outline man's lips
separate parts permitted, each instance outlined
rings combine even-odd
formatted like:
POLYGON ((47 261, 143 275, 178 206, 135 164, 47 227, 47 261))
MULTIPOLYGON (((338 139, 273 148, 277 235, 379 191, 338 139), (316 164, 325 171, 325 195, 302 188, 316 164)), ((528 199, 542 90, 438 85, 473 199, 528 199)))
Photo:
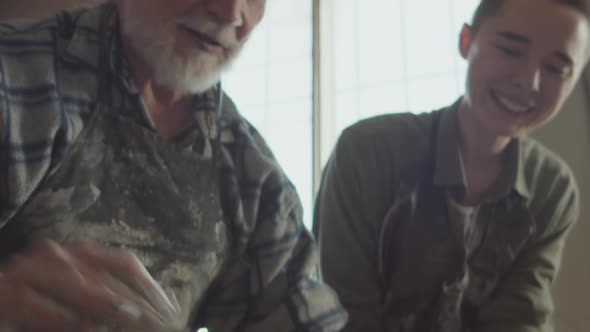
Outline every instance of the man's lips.
POLYGON ((183 24, 179 24, 178 28, 189 35, 198 42, 197 44, 202 50, 213 53, 220 53, 220 54, 224 53, 226 48, 218 42, 212 38, 205 34, 198 31, 192 29, 183 24))

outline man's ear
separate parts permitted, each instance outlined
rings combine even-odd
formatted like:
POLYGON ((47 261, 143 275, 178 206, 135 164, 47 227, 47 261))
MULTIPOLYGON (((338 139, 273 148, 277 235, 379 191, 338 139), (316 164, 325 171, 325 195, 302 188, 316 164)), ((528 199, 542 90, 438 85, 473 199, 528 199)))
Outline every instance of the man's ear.
POLYGON ((459 49, 461 56, 465 59, 467 59, 469 51, 470 48, 472 43, 473 37, 473 30, 471 26, 467 24, 463 24, 463 25, 460 32, 459 41, 459 49))

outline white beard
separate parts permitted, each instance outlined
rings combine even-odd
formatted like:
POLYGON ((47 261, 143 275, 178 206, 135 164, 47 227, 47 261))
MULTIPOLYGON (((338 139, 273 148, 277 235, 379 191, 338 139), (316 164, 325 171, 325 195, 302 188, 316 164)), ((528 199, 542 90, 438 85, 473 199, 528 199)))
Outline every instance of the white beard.
MULTIPOLYGON (((204 92, 214 86, 220 79, 223 72, 228 68, 239 52, 239 47, 234 46, 228 60, 196 48, 186 49, 180 51, 176 49, 175 33, 177 28, 177 22, 169 22, 165 24, 155 24, 144 17, 140 11, 136 9, 138 5, 130 5, 135 1, 125 1, 126 7, 124 13, 134 13, 125 17, 122 21, 122 30, 128 38, 132 47, 138 53, 151 69, 154 80, 157 84, 176 90, 192 94, 204 92)), ((228 35, 228 31, 218 32, 219 28, 213 26, 211 22, 202 19, 194 21, 205 22, 201 24, 206 30, 214 35, 218 34, 225 39, 230 39, 233 43, 238 44, 233 35, 228 35)))

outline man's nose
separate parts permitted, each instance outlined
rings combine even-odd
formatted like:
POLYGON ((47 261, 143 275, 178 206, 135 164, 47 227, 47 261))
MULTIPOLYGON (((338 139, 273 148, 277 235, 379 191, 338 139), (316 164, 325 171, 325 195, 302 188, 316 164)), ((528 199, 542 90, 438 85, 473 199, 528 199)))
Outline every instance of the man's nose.
POLYGON ((244 8, 246 0, 208 0, 208 10, 219 22, 225 24, 229 24, 238 27, 243 24, 243 20, 244 8))

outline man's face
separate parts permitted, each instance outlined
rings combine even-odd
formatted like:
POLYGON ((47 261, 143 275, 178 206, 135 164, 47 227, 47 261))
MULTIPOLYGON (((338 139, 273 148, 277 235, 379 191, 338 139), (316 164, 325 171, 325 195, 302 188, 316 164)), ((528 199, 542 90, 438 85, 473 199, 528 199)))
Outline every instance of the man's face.
POLYGON ((122 32, 134 50, 146 63, 153 73, 156 82, 172 89, 193 93, 202 92, 213 86, 219 79, 221 74, 237 55, 253 29, 260 21, 264 12, 265 0, 121 0, 120 10, 122 32))
POLYGON ((571 92, 588 59, 589 26, 588 21, 583 14, 554 0, 507 0, 499 12, 483 20, 478 32, 473 36, 471 29, 465 26, 461 34, 460 50, 463 56, 468 62, 467 88, 463 101, 469 121, 493 135, 515 137, 540 126, 557 114, 562 105, 571 92))

